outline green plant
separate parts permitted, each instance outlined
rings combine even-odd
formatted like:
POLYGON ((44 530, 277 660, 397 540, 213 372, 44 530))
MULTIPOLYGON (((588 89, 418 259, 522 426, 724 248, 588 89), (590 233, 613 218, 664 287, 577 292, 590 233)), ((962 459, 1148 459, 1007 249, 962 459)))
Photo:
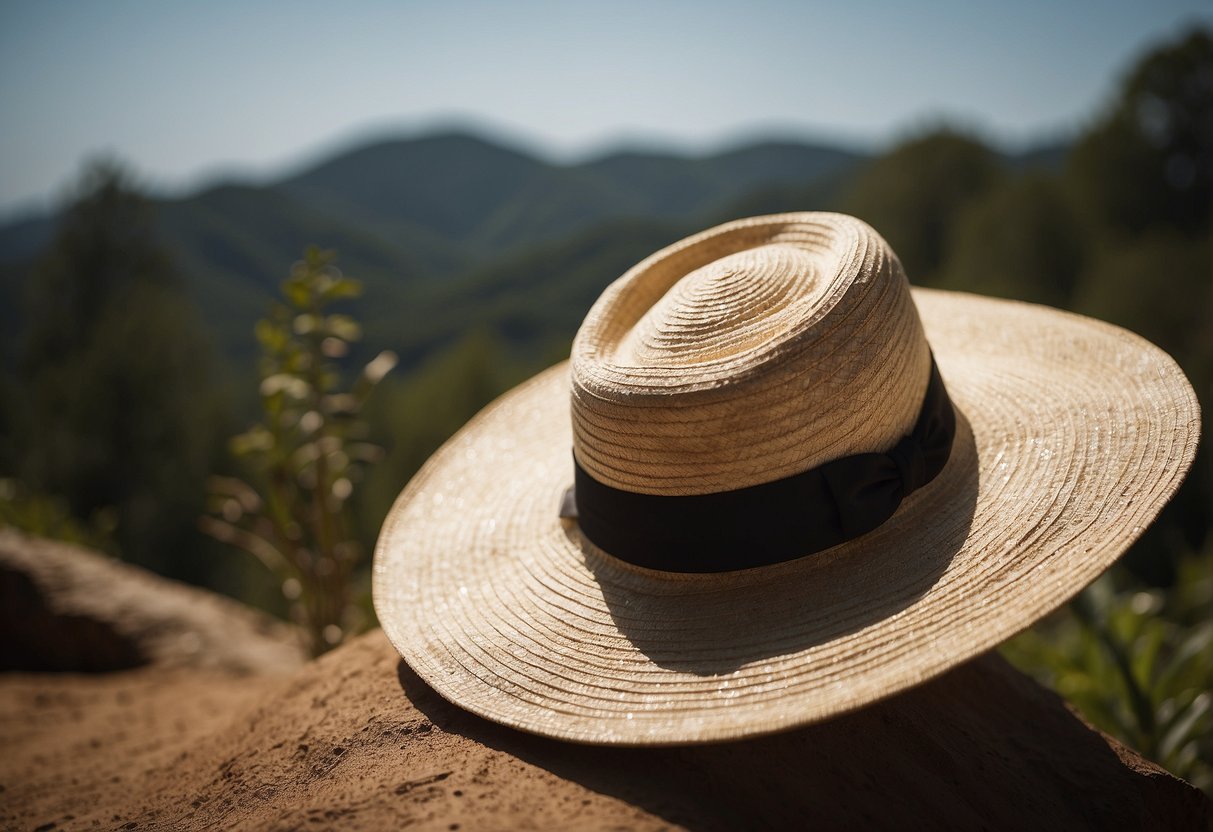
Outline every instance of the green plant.
POLYGON ((362 627, 350 590, 351 576, 361 556, 350 516, 350 499, 366 465, 378 460, 382 450, 364 440, 366 429, 359 412, 376 385, 397 362, 394 353, 384 351, 366 365, 347 389, 334 362, 348 354, 349 344, 360 337, 360 329, 353 317, 328 311, 333 303, 361 295, 361 283, 342 275, 333 265, 335 254, 311 247, 281 286, 286 303, 275 304, 269 317, 256 324, 256 336, 261 346, 261 421, 230 441, 231 451, 250 468, 256 485, 234 477, 213 477, 210 482, 210 515, 201 519, 202 528, 214 537, 248 551, 278 576, 294 620, 304 628, 313 655, 319 655, 362 627))
POLYGON ((1206 791, 1213 792, 1213 616, 1213 551, 1199 557, 1192 556, 1179 561, 1177 582, 1169 589, 1145 589, 1131 584, 1123 574, 1113 572, 1096 581, 1063 611, 1005 644, 1002 651, 1009 660, 1064 696, 1093 724, 1206 791))
POLYGON ((64 499, 31 491, 19 480, 4 477, 0 482, 0 529, 11 527, 37 536, 79 544, 114 555, 117 550, 114 535, 117 523, 116 512, 111 508, 96 509, 85 523, 72 515, 64 499))

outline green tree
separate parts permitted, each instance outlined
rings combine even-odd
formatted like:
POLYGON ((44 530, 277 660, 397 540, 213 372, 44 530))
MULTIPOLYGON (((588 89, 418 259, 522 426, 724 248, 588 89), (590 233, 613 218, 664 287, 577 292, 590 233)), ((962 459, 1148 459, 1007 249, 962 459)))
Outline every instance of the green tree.
MULTIPOLYGON (((1213 220, 1213 36, 1208 29, 1196 29, 1146 55, 1129 72, 1108 109, 1073 148, 1064 176, 1088 233, 1090 253, 1076 287, 1073 309, 1114 322, 1144 335, 1171 353, 1191 380, 1204 404, 1203 424, 1206 437, 1213 428, 1213 306, 1213 263, 1210 233, 1213 220)), ((1177 551, 1206 548, 1213 511, 1213 458, 1204 442, 1184 487, 1131 553, 1127 561, 1140 576, 1155 582, 1172 580, 1177 551)))
POLYGON ((204 576, 195 557, 202 542, 192 521, 203 503, 205 478, 211 463, 217 408, 211 382, 209 347, 191 305, 184 296, 168 255, 156 244, 154 219, 149 204, 135 191, 127 175, 113 163, 95 163, 87 169, 77 197, 65 211, 51 245, 32 270, 28 300, 28 327, 19 372, 26 407, 16 426, 22 438, 17 471, 32 492, 62 497, 75 517, 88 518, 99 512, 113 512, 117 545, 125 557, 167 574, 197 580, 204 576))
POLYGON ((1213 37, 1208 30, 1198 28, 1176 43, 1162 47, 1144 58, 1130 73, 1106 114, 1084 135, 1070 154, 1067 174, 1089 220, 1109 233, 1139 233, 1157 224, 1186 233, 1207 233, 1213 201, 1213 37))
POLYGON ((1077 220, 1055 178, 1036 174, 1007 179, 960 210, 951 235, 940 283, 944 287, 1065 307, 1069 306, 1084 259, 1083 235, 1077 220))
POLYGON ((842 209, 867 221, 888 241, 901 260, 912 283, 932 283, 942 264, 954 221, 965 206, 990 188, 1000 177, 999 160, 986 146, 971 138, 945 130, 908 141, 875 161, 862 171, 842 200, 842 209))

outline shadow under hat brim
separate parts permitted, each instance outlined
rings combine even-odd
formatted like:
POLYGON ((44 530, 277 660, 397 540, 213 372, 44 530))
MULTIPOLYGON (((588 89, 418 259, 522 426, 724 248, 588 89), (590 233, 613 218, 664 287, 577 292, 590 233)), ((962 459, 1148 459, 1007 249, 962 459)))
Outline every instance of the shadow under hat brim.
POLYGON ((387 636, 417 673, 447 700, 489 719, 541 735, 594 744, 657 745, 727 740, 793 728, 858 708, 930 678, 994 646, 1065 603, 1125 551, 1177 489, 1195 454, 1200 417, 1194 391, 1170 357, 1138 336, 1108 324, 1049 308, 961 294, 917 289, 913 293, 934 355, 958 413, 958 430, 950 462, 936 480, 909 497, 890 520, 864 537, 788 563, 725 574, 660 574, 624 563, 586 542, 575 523, 558 518, 561 496, 572 480, 568 365, 547 370, 489 405, 431 458, 401 494, 384 523, 374 562, 374 605, 387 636))

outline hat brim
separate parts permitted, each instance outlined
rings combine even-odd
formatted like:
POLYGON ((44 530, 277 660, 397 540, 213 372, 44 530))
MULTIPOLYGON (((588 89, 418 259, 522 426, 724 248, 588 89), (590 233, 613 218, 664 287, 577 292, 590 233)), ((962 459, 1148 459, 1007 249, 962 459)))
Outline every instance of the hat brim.
POLYGON ((785 730, 852 710, 936 676, 1022 630, 1071 598, 1127 549, 1177 489, 1196 452, 1200 415, 1193 391, 1171 357, 1141 338, 1117 327, 1046 307, 915 288, 914 295, 933 352, 960 419, 949 465, 932 483, 911 495, 888 522, 860 539, 784 564, 724 574, 669 574, 633 567, 593 547, 557 510, 572 477, 568 365, 554 366, 490 404, 432 457, 403 491, 385 521, 374 558, 374 604, 385 633, 416 672, 446 699, 481 716, 537 734, 593 744, 656 745, 718 741, 785 730))

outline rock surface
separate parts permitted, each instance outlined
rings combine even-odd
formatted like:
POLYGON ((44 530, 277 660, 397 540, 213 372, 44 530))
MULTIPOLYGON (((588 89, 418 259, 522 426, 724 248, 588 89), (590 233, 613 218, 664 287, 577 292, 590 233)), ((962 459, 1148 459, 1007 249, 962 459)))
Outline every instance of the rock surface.
POLYGON ((161 667, 209 668, 235 674, 288 672, 299 668, 307 658, 301 641, 289 626, 222 596, 178 583, 74 545, 28 537, 10 529, 0 530, 0 670, 105 672, 153 663, 161 667))
MULTIPOLYGON (((485 721, 447 704, 410 671, 378 630, 290 673, 287 652, 259 667, 251 658, 275 642, 255 613, 122 567, 104 573, 114 587, 92 584, 92 593, 127 599, 122 604, 50 607, 93 619, 131 641, 144 659, 136 667, 105 673, 0 673, 0 823, 15 829, 475 829, 1038 828, 1208 828, 1210 802, 1198 791, 1083 724, 1052 694, 989 654, 923 686, 859 712, 817 726, 756 740, 686 748, 610 749, 576 746, 523 734, 485 721), (164 637, 166 615, 174 632, 195 613, 200 647, 174 658, 164 637), (223 610, 223 640, 218 631, 201 609, 223 610), (221 661, 201 655, 233 650, 221 661)), ((72 560, 94 558, 73 548, 3 536, 3 569, 14 570, 13 549, 62 554, 57 597, 72 597, 72 560)), ((81 574, 99 575, 92 563, 81 574)))

